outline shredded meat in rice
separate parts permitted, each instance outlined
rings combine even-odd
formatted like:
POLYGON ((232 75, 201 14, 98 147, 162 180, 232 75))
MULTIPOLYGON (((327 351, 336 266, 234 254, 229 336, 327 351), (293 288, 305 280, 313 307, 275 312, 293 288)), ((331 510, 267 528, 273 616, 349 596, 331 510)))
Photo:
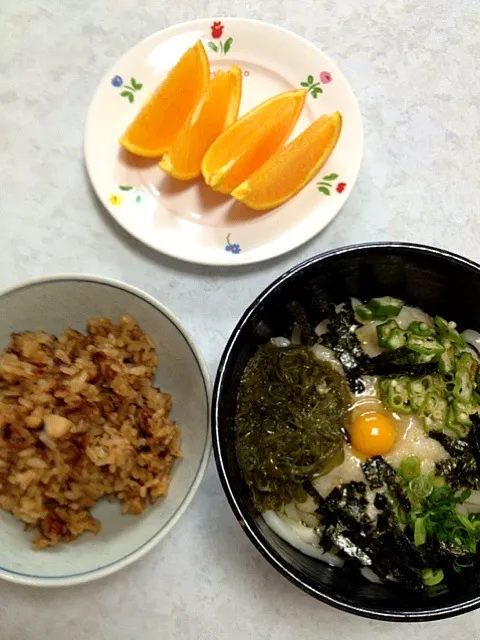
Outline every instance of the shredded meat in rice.
POLYGON ((88 510, 102 497, 119 498, 123 513, 140 514, 149 502, 167 494, 173 461, 180 456, 180 428, 168 418, 172 405, 171 396, 151 386, 158 365, 154 345, 131 317, 123 316, 117 326, 105 318, 90 319, 86 336, 69 328, 60 338, 38 331, 12 335, 11 343, 0 357, 0 506, 39 532, 33 541, 33 549, 40 549, 73 540, 87 530, 98 534, 100 523, 88 510))

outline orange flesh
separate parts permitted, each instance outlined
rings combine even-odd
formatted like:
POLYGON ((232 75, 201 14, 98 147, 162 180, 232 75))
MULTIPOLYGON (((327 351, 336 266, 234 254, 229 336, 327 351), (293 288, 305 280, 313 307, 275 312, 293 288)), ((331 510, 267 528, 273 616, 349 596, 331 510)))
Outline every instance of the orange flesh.
POLYGON ((242 79, 241 69, 234 66, 226 72, 219 71, 206 88, 197 106, 194 110, 171 147, 161 160, 158 166, 177 179, 190 180, 200 175, 201 163, 205 154, 210 146, 227 127, 233 124, 237 118, 241 95, 242 79))
POLYGON ((135 119, 130 125, 119 141, 122 146, 134 154, 144 157, 158 157, 170 147, 190 114, 198 102, 209 81, 210 72, 208 59, 200 40, 185 53, 171 70, 163 82, 148 99, 135 119))
POLYGON ((337 112, 331 116, 322 116, 284 148, 270 158, 260 169, 241 185, 233 191, 232 195, 251 208, 259 210, 269 209, 281 204, 290 198, 303 188, 320 170, 327 160, 334 149, 341 131, 342 121, 341 115, 337 112))
POLYGON ((209 149, 202 162, 202 172, 206 181, 213 189, 228 194, 257 170, 283 145, 291 133, 300 115, 305 99, 306 91, 301 90, 283 93, 268 100, 249 112, 223 133, 209 149))

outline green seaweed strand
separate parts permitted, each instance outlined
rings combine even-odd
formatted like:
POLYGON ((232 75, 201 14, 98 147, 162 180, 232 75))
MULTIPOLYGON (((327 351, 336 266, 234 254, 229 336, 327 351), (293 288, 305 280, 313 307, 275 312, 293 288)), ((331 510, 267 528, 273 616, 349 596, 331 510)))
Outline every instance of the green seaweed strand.
POLYGON ((317 475, 325 473, 343 460, 343 449, 348 403, 348 388, 343 377, 333 369, 329 363, 319 361, 307 347, 278 347, 270 343, 260 347, 247 365, 242 378, 238 399, 236 421, 236 454, 242 473, 258 510, 279 509, 293 500, 305 499, 304 484, 317 475))

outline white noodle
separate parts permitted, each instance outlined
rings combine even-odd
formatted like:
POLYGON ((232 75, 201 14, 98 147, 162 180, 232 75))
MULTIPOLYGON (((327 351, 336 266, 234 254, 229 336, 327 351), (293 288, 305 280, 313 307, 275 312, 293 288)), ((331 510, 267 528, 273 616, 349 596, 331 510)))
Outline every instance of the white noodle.
POLYGON ((360 572, 363 576, 365 578, 369 581, 376 584, 382 584, 382 580, 368 567, 361 567, 360 572))
MULTIPOLYGON (((287 524, 294 522, 297 523, 303 523, 301 531, 299 532, 304 533, 305 528, 303 525, 306 525, 313 530, 319 523, 318 516, 314 513, 318 505, 312 497, 308 496, 307 500, 302 503, 291 502, 284 507, 285 514, 288 520, 287 524)), ((317 537, 313 538, 314 543, 318 541, 317 537)))
POLYGON ((271 339, 271 343, 278 347, 287 347, 290 345, 290 341, 287 338, 283 337, 276 337, 271 339))
POLYGON ((480 513, 480 491, 472 491, 469 497, 463 505, 458 505, 464 507, 467 513, 470 514, 480 513))
POLYGON ((385 350, 378 345, 378 338, 376 329, 378 322, 368 322, 357 329, 355 333, 363 351, 370 357, 376 357, 385 350))
POLYGON ((306 525, 313 528, 317 527, 319 524, 319 517, 316 515, 312 513, 304 513, 298 512, 301 517, 302 522, 306 525))
POLYGON ((471 354, 473 358, 479 361, 480 359, 479 353, 472 347, 468 345, 467 345, 465 349, 461 352, 467 352, 471 354))
POLYGON ((430 316, 421 310, 417 308, 406 306, 405 305, 395 319, 400 327, 403 329, 407 329, 411 322, 416 321, 423 322, 430 326, 433 326, 433 322, 430 316))
POLYGON ((474 491, 471 491, 471 495, 469 497, 466 501, 466 504, 473 504, 479 506, 480 506, 480 491, 476 490, 472 490, 474 491))
POLYGON ((310 495, 308 495, 306 500, 301 503, 296 502, 296 507, 299 512, 306 513, 310 514, 315 512, 318 506, 317 501, 310 495))
POLYGON ((327 362, 331 364, 333 368, 343 375, 344 375, 343 367, 340 362, 336 357, 332 350, 322 345, 317 343, 310 348, 317 359, 327 362))
POLYGON ((296 529, 293 529, 290 522, 286 523, 279 514, 272 511, 263 512, 263 517, 268 526, 281 538, 295 548, 306 555, 326 563, 332 566, 341 567, 344 563, 342 559, 329 552, 324 552, 322 548, 305 542, 297 534, 296 529))
POLYGON ((480 333, 474 330, 469 329, 462 332, 462 336, 466 342, 474 347, 480 353, 480 333))
POLYGON ((328 325, 329 321, 330 320, 326 319, 320 322, 315 328, 315 332, 319 337, 323 335, 328 332, 328 325))
POLYGON ((300 517, 296 507, 294 503, 292 502, 287 504, 284 508, 285 512, 285 514, 290 520, 295 521, 300 521, 300 517))
POLYGON ((279 518, 284 524, 290 528, 293 533, 302 541, 319 549, 319 537, 313 528, 304 525, 300 522, 291 519, 287 516, 281 513, 277 514, 279 518))
POLYGON ((478 505, 466 502, 463 506, 465 507, 466 514, 475 514, 480 513, 480 505, 478 505))

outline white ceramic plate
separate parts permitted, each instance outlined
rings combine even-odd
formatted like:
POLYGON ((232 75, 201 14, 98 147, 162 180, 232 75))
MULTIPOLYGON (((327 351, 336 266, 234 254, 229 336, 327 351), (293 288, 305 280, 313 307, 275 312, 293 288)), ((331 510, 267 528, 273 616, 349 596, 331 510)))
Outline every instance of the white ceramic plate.
POLYGON ((199 351, 176 317, 165 307, 148 295, 130 286, 110 279, 78 275, 66 275, 39 279, 16 286, 0 294, 0 352, 7 346, 11 333, 39 329, 58 336, 69 327, 84 331, 88 319, 94 316, 105 316, 116 322, 126 312, 135 317, 142 328, 153 340, 160 361, 154 383, 164 391, 171 393, 173 402, 172 416, 182 428, 182 451, 185 457, 175 464, 168 496, 145 509, 141 516, 122 515, 119 501, 100 500, 92 509, 92 514, 101 521, 101 531, 95 536, 86 532, 71 543, 40 551, 33 551, 30 545, 35 532, 25 531, 24 524, 0 509, 0 578, 34 586, 61 586, 87 582, 110 574, 135 561, 156 545, 180 519, 200 485, 210 454, 209 408, 210 384, 207 369, 199 351))
POLYGON ((358 104, 346 80, 333 62, 313 45, 291 32, 275 26, 252 20, 224 18, 216 20, 199 20, 178 25, 152 35, 127 52, 103 78, 90 105, 85 132, 85 154, 87 169, 98 197, 117 222, 138 240, 165 254, 191 262, 220 265, 240 265, 268 259, 293 249, 322 230, 339 211, 351 192, 359 170, 363 147, 363 131, 358 104), (236 63, 243 71, 243 90, 240 115, 277 93, 305 86, 309 91, 306 103, 293 135, 297 135, 321 115, 339 110, 343 116, 343 131, 334 152, 317 177, 289 202, 269 212, 254 212, 229 197, 214 192, 200 180, 186 183, 172 179, 159 169, 156 160, 138 158, 124 151, 118 144, 118 139, 137 113, 145 100, 186 50, 201 38, 209 55, 212 73, 236 63))

